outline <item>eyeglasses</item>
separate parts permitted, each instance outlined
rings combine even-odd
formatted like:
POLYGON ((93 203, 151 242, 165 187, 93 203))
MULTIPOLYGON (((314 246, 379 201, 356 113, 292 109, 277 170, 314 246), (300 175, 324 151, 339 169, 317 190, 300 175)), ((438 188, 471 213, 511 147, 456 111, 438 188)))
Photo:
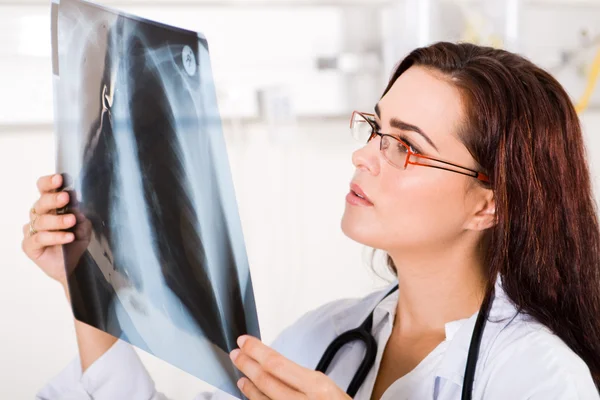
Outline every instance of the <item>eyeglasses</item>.
POLYGON ((365 113, 354 111, 352 114, 350 126, 353 137, 361 143, 367 143, 377 136, 381 136, 380 146, 380 150, 386 160, 396 168, 405 169, 409 164, 435 168, 449 171, 473 177, 485 183, 491 183, 488 176, 480 172, 442 160, 419 154, 403 140, 393 135, 381 133, 377 130, 377 126, 374 114, 365 113), (454 167, 455 169, 442 166, 423 163, 419 162, 420 158, 454 167))

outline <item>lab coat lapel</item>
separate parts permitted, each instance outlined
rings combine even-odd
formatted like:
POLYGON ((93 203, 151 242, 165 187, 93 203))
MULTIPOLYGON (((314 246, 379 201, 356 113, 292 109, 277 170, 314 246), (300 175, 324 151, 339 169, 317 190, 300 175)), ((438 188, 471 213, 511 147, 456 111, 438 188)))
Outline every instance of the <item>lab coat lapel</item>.
MULTIPOLYGON (((436 372, 436 391, 439 398, 451 398, 462 390, 464 375, 471 340, 478 312, 467 319, 451 322, 446 325, 447 340, 450 340, 447 350, 436 372)), ((487 359, 492 345, 502 330, 508 326, 518 314, 515 306, 504 291, 499 277, 495 286, 495 293, 490 313, 483 332, 475 376, 475 382, 487 359)))
MULTIPOLYGON (((270 346, 280 353, 306 368, 315 369, 325 350, 331 342, 343 332, 358 327, 394 285, 390 285, 383 290, 374 292, 362 299, 350 299, 342 300, 308 313, 294 324, 283 331, 270 346)), ((358 362, 353 363, 346 355, 351 353, 357 343, 353 342, 340 350, 330 366, 329 371, 331 376, 351 374, 348 384, 362 360, 363 351, 358 351, 358 362)), ((345 378, 340 377, 336 382, 341 381, 340 387, 344 387, 345 378)))
POLYGON ((396 282, 389 285, 383 289, 370 294, 362 301, 358 303, 353 307, 346 309, 334 316, 333 320, 336 334, 340 335, 348 330, 356 328, 360 325, 385 297, 389 292, 398 283, 396 282))
MULTIPOLYGON (((364 345, 360 342, 354 341, 342 347, 334 359, 328 371, 328 375, 341 389, 346 390, 349 385, 365 355, 364 345)), ((362 301, 351 307, 333 316, 333 321, 336 337, 349 330, 357 328, 379 304, 396 283, 390 285, 383 290, 372 293, 362 301)))

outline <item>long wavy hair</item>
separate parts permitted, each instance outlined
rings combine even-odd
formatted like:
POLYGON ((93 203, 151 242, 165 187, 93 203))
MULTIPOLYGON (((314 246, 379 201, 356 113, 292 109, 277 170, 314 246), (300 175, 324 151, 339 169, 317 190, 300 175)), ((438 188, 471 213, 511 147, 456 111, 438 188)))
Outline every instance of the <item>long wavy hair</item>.
MULTIPOLYGON (((596 384, 600 389, 600 231, 580 123, 572 102, 562 86, 549 74, 521 56, 503 50, 463 43, 459 44, 442 42, 412 51, 396 68, 384 93, 388 92, 398 77, 412 66, 424 67, 436 73, 460 91, 465 109, 465 120, 457 135, 491 180, 489 186, 495 193, 497 224, 486 232, 487 246, 486 261, 489 277, 486 299, 490 298, 497 276, 501 276, 504 290, 520 311, 530 315, 549 328, 586 362, 596 384)), ((387 255, 388 266, 395 272, 394 261, 387 255)))

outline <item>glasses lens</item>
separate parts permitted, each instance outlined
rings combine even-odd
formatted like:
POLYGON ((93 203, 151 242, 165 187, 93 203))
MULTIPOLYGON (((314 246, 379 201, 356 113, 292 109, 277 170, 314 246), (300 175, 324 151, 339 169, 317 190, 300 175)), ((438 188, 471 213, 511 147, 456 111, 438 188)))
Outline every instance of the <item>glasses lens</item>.
POLYGON ((406 165, 406 158, 408 154, 408 149, 401 142, 390 137, 386 135, 382 135, 381 149, 386 159, 390 162, 397 167, 402 168, 406 165))
POLYGON ((361 115, 355 112, 354 115, 351 126, 351 132, 354 138, 358 141, 362 143, 366 143, 370 138, 372 134, 373 129, 370 123, 361 115))

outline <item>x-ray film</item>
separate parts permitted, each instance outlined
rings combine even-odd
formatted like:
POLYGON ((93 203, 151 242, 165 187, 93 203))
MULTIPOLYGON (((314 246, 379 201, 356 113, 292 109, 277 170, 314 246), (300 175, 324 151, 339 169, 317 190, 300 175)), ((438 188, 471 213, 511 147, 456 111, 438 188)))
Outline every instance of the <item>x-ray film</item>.
POLYGON ((76 241, 64 247, 65 263, 74 315, 79 320, 116 336, 227 392, 241 398, 236 382, 240 376, 227 355, 236 347, 235 338, 246 333, 260 337, 250 273, 217 105, 207 43, 203 35, 153 22, 82 1, 60 0, 52 4, 52 26, 55 124, 57 142, 57 169, 65 178, 65 189, 71 193, 71 203, 59 213, 75 213, 78 221, 74 230, 76 241))

